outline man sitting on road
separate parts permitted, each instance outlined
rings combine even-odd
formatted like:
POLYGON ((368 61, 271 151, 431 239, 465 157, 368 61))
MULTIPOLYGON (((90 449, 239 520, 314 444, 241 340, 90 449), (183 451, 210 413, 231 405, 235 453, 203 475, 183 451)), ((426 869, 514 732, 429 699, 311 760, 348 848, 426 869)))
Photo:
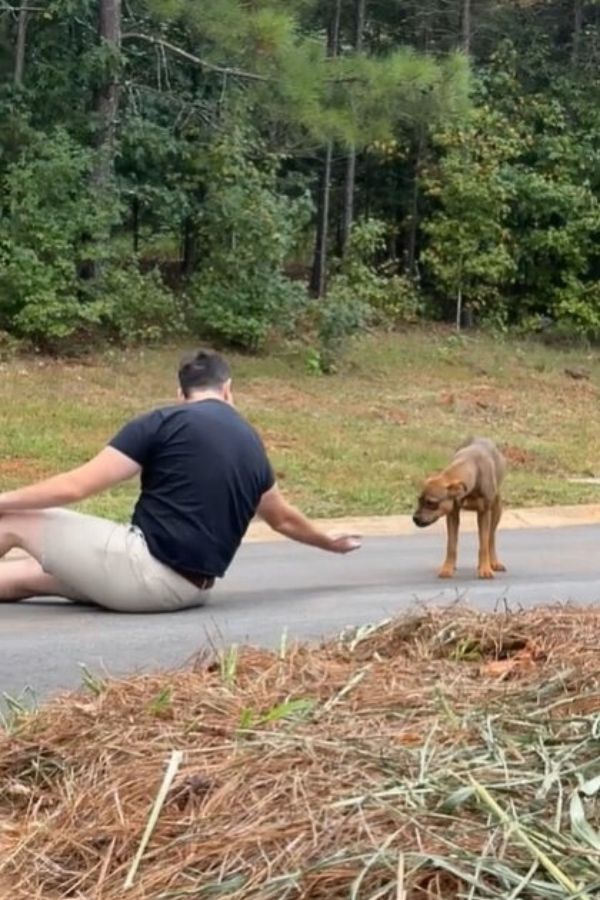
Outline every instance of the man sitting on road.
POLYGON ((291 539, 339 554, 358 549, 360 541, 353 535, 327 536, 284 499, 278 488, 262 442, 255 431, 234 408, 229 365, 218 353, 200 351, 179 368, 179 403, 147 413, 129 422, 95 458, 78 468, 24 488, 0 494, 0 557, 16 546, 24 549, 31 558, 10 560, 0 565, 0 600, 13 601, 40 595, 57 595, 127 612, 170 611, 202 604, 207 590, 226 572, 255 513, 273 529, 291 539), (130 526, 56 507, 77 502, 140 474, 141 489, 130 526))

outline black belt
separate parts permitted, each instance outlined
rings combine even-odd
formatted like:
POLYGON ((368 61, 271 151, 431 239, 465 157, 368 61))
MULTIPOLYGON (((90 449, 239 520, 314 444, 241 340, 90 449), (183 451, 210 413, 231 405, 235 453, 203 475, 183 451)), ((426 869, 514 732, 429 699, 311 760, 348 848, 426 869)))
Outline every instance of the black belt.
POLYGON ((212 588, 215 582, 214 576, 210 576, 200 573, 188 572, 177 569, 174 571, 191 583, 200 590, 208 590, 212 588))

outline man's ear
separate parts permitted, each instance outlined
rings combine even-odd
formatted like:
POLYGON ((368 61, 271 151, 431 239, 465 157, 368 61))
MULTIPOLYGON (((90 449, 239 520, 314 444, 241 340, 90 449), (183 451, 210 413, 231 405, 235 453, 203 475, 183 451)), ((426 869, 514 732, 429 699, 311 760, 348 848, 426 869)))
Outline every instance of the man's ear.
POLYGON ((453 499, 462 499, 467 493, 467 488, 464 482, 460 481, 452 481, 447 486, 447 495, 453 499))
POLYGON ((233 406, 234 404, 232 389, 232 382, 230 378, 223 386, 223 396, 225 401, 229 404, 233 406))

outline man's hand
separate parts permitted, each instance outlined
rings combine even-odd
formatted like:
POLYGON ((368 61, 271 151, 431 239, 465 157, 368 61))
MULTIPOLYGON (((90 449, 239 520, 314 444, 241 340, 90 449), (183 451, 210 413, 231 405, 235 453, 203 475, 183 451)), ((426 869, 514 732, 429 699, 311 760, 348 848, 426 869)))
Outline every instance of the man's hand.
POLYGON ((328 551, 343 554, 356 550, 361 546, 360 537, 356 535, 329 535, 322 531, 294 507, 287 503, 279 490, 278 486, 274 485, 271 489, 264 494, 258 507, 257 513, 274 530, 293 540, 328 551))
POLYGON ((330 543, 329 549, 333 552, 341 554, 345 554, 356 550, 360 548, 362 544, 362 539, 360 535, 341 534, 337 535, 331 534, 328 535, 330 543))

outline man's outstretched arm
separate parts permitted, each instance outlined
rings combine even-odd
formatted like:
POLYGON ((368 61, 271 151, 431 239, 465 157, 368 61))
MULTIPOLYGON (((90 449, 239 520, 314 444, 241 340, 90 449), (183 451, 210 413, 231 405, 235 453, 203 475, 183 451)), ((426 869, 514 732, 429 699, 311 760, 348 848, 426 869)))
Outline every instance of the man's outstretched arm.
POLYGON ((319 529, 297 509, 289 504, 284 498, 277 485, 275 485, 263 495, 257 510, 258 515, 274 530, 293 540, 332 552, 345 553, 358 549, 361 545, 360 535, 329 535, 319 529))
POLYGON ((0 494, 0 513, 8 511, 41 509, 75 503, 136 475, 140 472, 140 465, 115 448, 108 446, 88 462, 77 468, 23 488, 0 494))

